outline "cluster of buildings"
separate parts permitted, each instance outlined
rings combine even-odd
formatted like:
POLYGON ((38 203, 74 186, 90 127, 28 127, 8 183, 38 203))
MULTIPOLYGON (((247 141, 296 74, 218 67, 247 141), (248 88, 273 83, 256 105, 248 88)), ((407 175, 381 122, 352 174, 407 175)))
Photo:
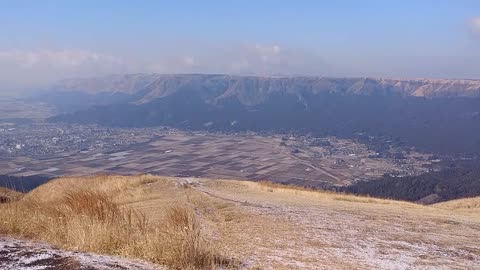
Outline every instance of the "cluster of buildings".
POLYGON ((146 142, 167 132, 175 132, 164 128, 125 129, 119 128, 108 128, 95 125, 79 125, 71 124, 67 125, 43 123, 33 123, 23 125, 4 127, 0 127, 0 156, 7 159, 20 156, 42 158, 68 153, 104 151, 112 150, 122 146, 146 142))

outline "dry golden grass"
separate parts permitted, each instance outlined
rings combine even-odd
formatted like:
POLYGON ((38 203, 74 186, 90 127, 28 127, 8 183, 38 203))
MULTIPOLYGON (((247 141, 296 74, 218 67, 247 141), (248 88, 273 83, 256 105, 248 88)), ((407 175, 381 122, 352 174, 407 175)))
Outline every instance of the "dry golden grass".
POLYGON ((100 176, 88 177, 66 177, 52 180, 28 193, 25 197, 34 199, 43 202, 55 201, 63 197, 66 191, 80 189, 93 189, 97 191, 103 192, 108 194, 114 198, 116 202, 123 203, 134 201, 138 199, 143 199, 145 195, 144 189, 138 188, 141 186, 156 181, 162 181, 162 178, 150 175, 140 175, 132 177, 112 175, 98 175, 100 176))
POLYGON ((152 176, 123 177, 106 175, 97 177, 83 178, 74 177, 54 180, 34 190, 19 201, 2 204, 0 208, 0 233, 14 236, 18 236, 50 242, 69 249, 140 258, 164 265, 174 269, 212 269, 221 264, 228 264, 206 239, 202 234, 201 227, 195 214, 187 205, 164 209, 165 218, 160 222, 151 222, 142 212, 123 205, 147 198, 149 193, 144 185, 158 181, 167 181, 161 178, 152 176))
POLYGON ((262 181, 260 182, 245 182, 249 187, 266 191, 279 193, 294 194, 315 198, 327 200, 333 200, 350 202, 361 203, 389 204, 401 204, 403 205, 408 204, 412 205, 412 203, 402 201, 398 201, 385 199, 374 198, 367 196, 361 196, 348 194, 344 194, 331 191, 319 190, 308 188, 290 185, 281 184, 268 181, 262 181))
MULTIPOLYGON (((480 215, 462 209, 477 206, 478 198, 429 206, 400 201, 394 201, 315 190, 266 182, 172 178, 143 175, 130 177, 103 175, 95 177, 69 177, 52 181, 27 194, 20 201, 0 204, 0 233, 47 241, 69 249, 111 254, 144 259, 176 269, 210 269, 214 268, 275 269, 382 269, 378 266, 396 259, 399 253, 429 266, 441 263, 460 269, 468 269, 468 261, 457 254, 449 253, 450 248, 461 250, 473 258, 480 258, 477 241, 479 234, 480 215), (431 258, 418 259, 430 245, 435 245, 431 258), (380 247, 379 251, 364 252, 364 245, 380 247), (226 260, 225 253, 235 258, 226 260)), ((411 264, 405 263, 404 269, 412 269, 411 264)))
POLYGON ((433 206, 438 208, 449 209, 475 209, 480 210, 480 197, 474 197, 472 198, 468 198, 453 200, 445 202, 434 204, 433 206))
MULTIPOLYGON (((237 206, 228 208, 234 213, 235 222, 226 222, 225 238, 228 245, 236 242, 234 253, 241 254, 245 257, 255 256, 270 259, 274 256, 278 259, 259 264, 262 268, 275 269, 296 269, 300 268, 319 269, 385 269, 379 266, 389 262, 381 258, 390 257, 394 262, 399 253, 416 261, 424 248, 435 254, 417 261, 429 265, 445 264, 452 268, 472 269, 468 260, 449 253, 441 262, 429 259, 436 258, 450 249, 468 250, 473 259, 480 255, 477 242, 479 234, 480 214, 440 208, 401 201, 387 200, 314 190, 265 182, 231 181, 205 181, 204 183, 208 192, 218 198, 222 198, 226 201, 234 201, 237 206), (349 254, 356 252, 355 259, 342 259, 338 252, 344 251, 349 254), (233 212, 238 209, 240 204, 250 215, 233 212), (380 249, 365 252, 365 246, 370 244, 380 249), (250 236, 250 242, 240 241, 246 233, 250 236), (293 262, 303 267, 292 266, 293 262), (430 249, 433 245, 438 251, 430 249)), ((404 269, 416 269, 411 265, 404 263, 404 269)))
POLYGON ((0 203, 5 203, 13 201, 16 201, 23 197, 24 194, 13 190, 8 188, 0 187, 0 203))

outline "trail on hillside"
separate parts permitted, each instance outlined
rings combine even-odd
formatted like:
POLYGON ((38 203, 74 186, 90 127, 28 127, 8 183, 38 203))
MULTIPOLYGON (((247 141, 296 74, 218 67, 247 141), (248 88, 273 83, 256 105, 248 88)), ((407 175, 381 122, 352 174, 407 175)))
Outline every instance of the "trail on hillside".
MULTIPOLYGON (((228 259, 228 263, 219 265, 219 269, 224 269, 228 265, 235 269, 247 270, 260 269, 329 269, 371 270, 391 269, 399 270, 422 269, 480 269, 480 209, 475 207, 475 202, 456 202, 452 205, 424 206, 413 203, 347 195, 338 193, 317 191, 265 182, 260 182, 148 176, 114 177, 101 176, 80 181, 74 178, 59 180, 28 194, 29 197, 40 196, 44 199, 54 198, 75 184, 82 186, 86 183, 93 188, 110 190, 122 206, 143 213, 151 224, 164 224, 171 206, 189 209, 198 221, 200 236, 213 253, 228 259)), ((107 256, 61 250, 43 243, 0 237, 0 269, 10 270, 61 269, 159 269, 156 265, 107 256)), ((75 247, 77 243, 70 243, 69 247, 75 247)), ((124 254, 122 250, 114 253, 124 254)))
POLYGON ((477 241, 480 237, 480 227, 476 218, 470 219, 439 210, 407 203, 389 204, 375 203, 347 201, 351 198, 325 199, 318 199, 307 193, 284 192, 273 189, 259 190, 243 185, 224 182, 220 184, 212 181, 194 181, 190 179, 186 181, 196 190, 213 199, 235 204, 235 208, 244 213, 237 226, 229 224, 224 234, 240 246, 243 237, 248 236, 249 241, 233 252, 243 253, 263 269, 410 269, 480 269, 480 247, 477 241))

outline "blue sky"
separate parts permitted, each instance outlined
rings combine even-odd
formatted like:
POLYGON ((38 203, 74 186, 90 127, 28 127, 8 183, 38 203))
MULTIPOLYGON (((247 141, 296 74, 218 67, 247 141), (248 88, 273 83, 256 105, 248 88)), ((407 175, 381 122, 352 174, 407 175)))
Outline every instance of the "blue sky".
POLYGON ((480 1, 473 0, 333 1, 272 1, 268 0, 248 1, 141 1, 47 1, 0 1, 0 86, 36 85, 68 77, 104 75, 114 73, 156 72, 165 73, 182 73, 197 72, 271 75, 276 74, 297 74, 327 76, 344 76, 460 78, 480 78, 480 1))

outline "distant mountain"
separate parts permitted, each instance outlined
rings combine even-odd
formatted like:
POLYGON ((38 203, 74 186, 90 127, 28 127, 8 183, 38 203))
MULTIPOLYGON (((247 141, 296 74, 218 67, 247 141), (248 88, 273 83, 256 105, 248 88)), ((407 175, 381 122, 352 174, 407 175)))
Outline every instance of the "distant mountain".
POLYGON ((220 75, 188 74, 170 75, 148 74, 131 74, 129 75, 114 75, 105 77, 65 80, 51 86, 49 90, 87 93, 92 95, 110 93, 115 94, 137 95, 136 103, 146 103, 158 98, 165 97, 186 90, 195 92, 209 103, 214 103, 224 98, 235 97, 244 105, 254 105, 263 103, 272 95, 280 93, 300 95, 305 92, 315 94, 325 93, 336 94, 379 95, 394 95, 424 97, 480 97, 480 80, 440 80, 418 79, 409 80, 393 79, 357 78, 299 77, 267 77, 220 75))
POLYGON ((113 75, 102 77, 69 79, 61 81, 49 87, 48 90, 53 91, 59 91, 84 92, 89 94, 108 93, 116 93, 133 94, 144 88, 149 84, 163 75, 145 74, 128 74, 126 75, 113 75))
POLYGON ((425 151, 445 153, 480 154, 480 80, 407 80, 360 78, 286 77, 265 77, 191 74, 179 75, 136 74, 64 81, 52 87, 53 92, 44 101, 64 107, 63 112, 49 120, 76 123, 95 123, 113 126, 131 126, 136 127, 165 125, 179 128, 230 131, 280 131, 309 132, 318 136, 334 135, 347 138, 359 133, 378 138, 387 138, 425 151))

